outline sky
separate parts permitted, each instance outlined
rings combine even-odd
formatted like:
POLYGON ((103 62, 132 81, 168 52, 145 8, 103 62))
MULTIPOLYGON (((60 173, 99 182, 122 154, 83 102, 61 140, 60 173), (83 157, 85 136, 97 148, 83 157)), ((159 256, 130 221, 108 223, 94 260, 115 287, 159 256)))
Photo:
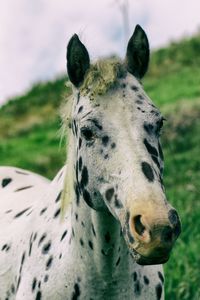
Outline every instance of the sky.
POLYGON ((200 0, 194 0, 99 0, 0 0, 0 18, 1 22, 0 31, 0 105, 11 97, 25 93, 32 85, 40 81, 47 80, 51 80, 66 72, 66 46, 71 36, 76 32, 89 51, 92 60, 112 54, 118 54, 123 58, 125 54, 128 38, 132 33, 136 24, 140 24, 144 29, 148 36, 151 49, 162 47, 170 42, 195 33, 200 30, 200 19, 199 15, 200 7, 200 0), (124 18, 123 8, 126 8, 126 17, 124 18))

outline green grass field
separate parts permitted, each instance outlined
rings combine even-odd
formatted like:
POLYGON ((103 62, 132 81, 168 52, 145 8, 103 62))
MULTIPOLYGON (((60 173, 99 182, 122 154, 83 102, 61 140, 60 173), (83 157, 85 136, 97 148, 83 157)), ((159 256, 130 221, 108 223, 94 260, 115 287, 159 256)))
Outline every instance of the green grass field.
MULTIPOLYGON (((166 300, 195 300, 200 299, 200 258, 199 254, 200 244, 200 189, 199 185, 200 179, 200 52, 200 36, 196 36, 190 39, 175 43, 164 49, 159 50, 153 53, 151 67, 144 81, 145 90, 162 112, 167 119, 163 130, 162 141, 165 158, 165 171, 164 176, 167 196, 169 200, 179 211, 182 221, 182 233, 174 249, 169 262, 165 265, 166 287, 166 300)), ((52 82, 35 85, 27 94, 12 100, 0 109, 0 165, 12 165, 32 170, 48 177, 52 178, 64 163, 65 159, 65 144, 60 145, 60 129, 59 107, 65 94, 70 92, 65 86, 65 77, 52 82)))

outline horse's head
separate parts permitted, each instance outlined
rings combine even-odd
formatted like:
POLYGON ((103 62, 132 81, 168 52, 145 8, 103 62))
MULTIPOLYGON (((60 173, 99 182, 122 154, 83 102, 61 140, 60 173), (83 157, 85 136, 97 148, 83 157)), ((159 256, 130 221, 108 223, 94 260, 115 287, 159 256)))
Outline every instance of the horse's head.
POLYGON ((75 187, 78 198, 80 193, 88 205, 98 211, 108 210, 121 223, 122 231, 128 246, 136 260, 140 264, 159 264, 167 261, 173 245, 180 233, 181 229, 179 218, 177 213, 166 200, 162 179, 163 167, 163 155, 159 140, 163 119, 162 115, 145 93, 141 84, 140 80, 146 72, 149 59, 149 49, 148 40, 144 31, 137 25, 128 45, 125 63, 120 63, 115 60, 101 61, 90 67, 89 55, 85 47, 80 41, 77 35, 72 36, 67 49, 67 66, 69 78, 75 87, 74 91, 75 97, 72 113, 72 128, 76 146, 76 183, 75 187))

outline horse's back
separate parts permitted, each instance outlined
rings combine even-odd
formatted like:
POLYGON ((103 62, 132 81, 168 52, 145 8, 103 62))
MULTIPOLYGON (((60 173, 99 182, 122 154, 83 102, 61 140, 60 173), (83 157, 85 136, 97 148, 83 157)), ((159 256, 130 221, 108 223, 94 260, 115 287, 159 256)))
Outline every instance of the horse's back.
POLYGON ((47 190, 50 181, 44 177, 26 170, 21 169, 13 167, 6 167, 2 166, 0 169, 0 213, 1 215, 4 209, 9 210, 14 210, 16 206, 18 210, 28 204, 37 201, 39 197, 46 188, 47 190))

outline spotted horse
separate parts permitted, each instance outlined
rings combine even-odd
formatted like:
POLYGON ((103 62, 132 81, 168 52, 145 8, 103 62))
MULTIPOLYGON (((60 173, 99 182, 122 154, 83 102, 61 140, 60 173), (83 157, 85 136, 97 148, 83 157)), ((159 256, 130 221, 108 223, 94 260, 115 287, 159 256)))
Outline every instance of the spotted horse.
POLYGON ((159 137, 163 121, 162 115, 145 93, 140 81, 147 69, 149 58, 149 45, 145 32, 138 24, 128 43, 125 62, 121 62, 115 59, 101 60, 91 66, 88 52, 75 33, 70 40, 67 49, 67 63, 68 75, 73 87, 73 93, 62 107, 64 131, 68 136, 68 151, 67 164, 61 169, 52 182, 40 176, 24 170, 11 167, 0 167, 0 221, 0 300, 6 300, 77 300, 118 300, 143 299, 154 300, 164 299, 164 278, 162 266, 168 259, 172 248, 181 230, 179 218, 175 209, 167 202, 162 181, 163 165, 163 157, 159 137))

